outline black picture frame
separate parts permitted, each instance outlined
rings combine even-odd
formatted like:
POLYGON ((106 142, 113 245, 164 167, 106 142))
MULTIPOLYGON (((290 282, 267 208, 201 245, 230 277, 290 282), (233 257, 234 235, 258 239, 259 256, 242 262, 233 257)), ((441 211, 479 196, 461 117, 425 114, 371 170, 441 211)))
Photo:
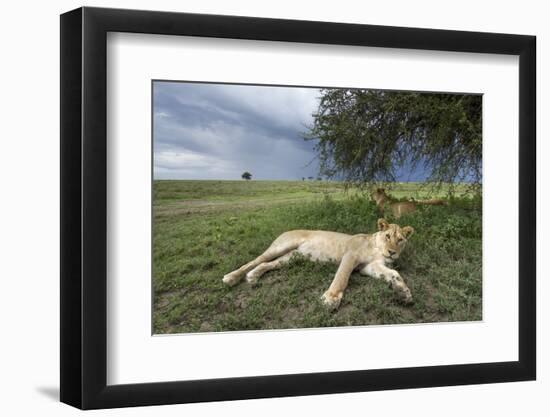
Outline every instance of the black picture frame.
POLYGON ((289 396, 533 380, 536 376, 536 137, 536 38, 531 36, 304 21, 83 7, 61 15, 61 306, 60 310, 61 330, 61 401, 82 409, 89 409, 289 396), (107 310, 106 260, 107 232, 107 180, 106 41, 108 32, 120 32, 328 44, 516 55, 519 59, 519 292, 519 361, 505 362, 265 376, 119 385, 107 386, 107 310))

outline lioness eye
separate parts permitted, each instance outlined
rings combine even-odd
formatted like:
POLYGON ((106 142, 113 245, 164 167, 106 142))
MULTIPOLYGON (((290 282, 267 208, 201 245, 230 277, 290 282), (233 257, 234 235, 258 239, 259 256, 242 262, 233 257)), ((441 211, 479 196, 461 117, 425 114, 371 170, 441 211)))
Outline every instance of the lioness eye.
POLYGON ((390 236, 388 233, 386 236, 387 240, 390 240, 390 236))
POLYGON ((404 239, 400 238, 398 239, 398 243, 402 242, 403 240, 404 239))

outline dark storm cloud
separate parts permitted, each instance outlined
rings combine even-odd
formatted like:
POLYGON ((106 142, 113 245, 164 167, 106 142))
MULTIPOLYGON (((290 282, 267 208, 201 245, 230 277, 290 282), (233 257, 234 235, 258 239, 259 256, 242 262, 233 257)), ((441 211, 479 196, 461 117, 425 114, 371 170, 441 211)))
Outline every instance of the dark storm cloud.
POLYGON ((305 88, 276 87, 162 82, 154 82, 154 123, 155 178, 238 179, 244 170, 250 171, 256 179, 297 179, 318 174, 313 142, 303 140, 302 135, 312 121, 311 114, 316 110, 318 90, 305 88))
MULTIPOLYGON (((244 125, 251 129, 273 137, 288 137, 297 135, 297 122, 301 122, 296 117, 286 118, 279 111, 271 112, 273 109, 258 106, 256 94, 265 95, 275 94, 280 100, 282 93, 292 95, 297 93, 296 89, 290 88, 221 85, 178 83, 160 83, 155 90, 156 103, 160 112, 170 112, 178 123, 188 126, 194 126, 209 127, 214 120, 228 124, 239 124, 244 125), (241 92, 249 93, 243 96, 241 92)), ((280 102, 273 102, 274 105, 285 104, 280 102)), ((305 126, 299 126, 304 130, 305 126)), ((305 116, 302 111, 301 116, 305 116)))

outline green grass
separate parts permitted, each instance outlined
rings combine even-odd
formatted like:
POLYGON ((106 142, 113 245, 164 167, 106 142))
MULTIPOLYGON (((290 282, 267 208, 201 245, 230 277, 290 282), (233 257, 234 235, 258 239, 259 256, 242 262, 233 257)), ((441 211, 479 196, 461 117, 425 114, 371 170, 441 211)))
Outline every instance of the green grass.
MULTIPOLYGON (((233 288, 225 286, 221 280, 224 275, 261 254, 280 233, 293 229, 323 229, 353 234, 374 232, 379 215, 373 203, 363 194, 354 190, 346 192, 342 184, 334 182, 299 181, 154 181, 153 277, 154 295, 153 323, 155 333, 171 333, 380 324, 482 320, 482 275, 481 202, 468 195, 451 200, 449 206, 424 207, 397 222, 402 225, 412 225, 416 231, 395 267, 408 279, 415 302, 410 306, 403 306, 384 282, 354 274, 338 311, 328 311, 320 301, 320 295, 330 286, 337 265, 314 263, 296 256, 287 267, 265 274, 256 286, 251 286, 244 281, 233 288)), ((391 194, 397 197, 427 198, 427 194, 419 184, 393 184, 391 194)))

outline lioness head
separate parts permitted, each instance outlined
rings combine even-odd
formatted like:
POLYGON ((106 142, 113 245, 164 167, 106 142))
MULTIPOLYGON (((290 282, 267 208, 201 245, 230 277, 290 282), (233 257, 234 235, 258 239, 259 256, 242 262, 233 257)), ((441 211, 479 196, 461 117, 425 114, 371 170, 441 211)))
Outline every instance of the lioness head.
POLYGON ((384 200, 387 196, 384 188, 377 188, 371 192, 371 196, 375 202, 379 203, 379 202, 384 200))
POLYGON ((394 260, 398 258, 406 245, 408 238, 413 234, 414 230, 411 226, 400 227, 398 224, 390 224, 384 219, 382 218, 378 220, 379 238, 379 243, 381 246, 383 256, 389 259, 394 260))

